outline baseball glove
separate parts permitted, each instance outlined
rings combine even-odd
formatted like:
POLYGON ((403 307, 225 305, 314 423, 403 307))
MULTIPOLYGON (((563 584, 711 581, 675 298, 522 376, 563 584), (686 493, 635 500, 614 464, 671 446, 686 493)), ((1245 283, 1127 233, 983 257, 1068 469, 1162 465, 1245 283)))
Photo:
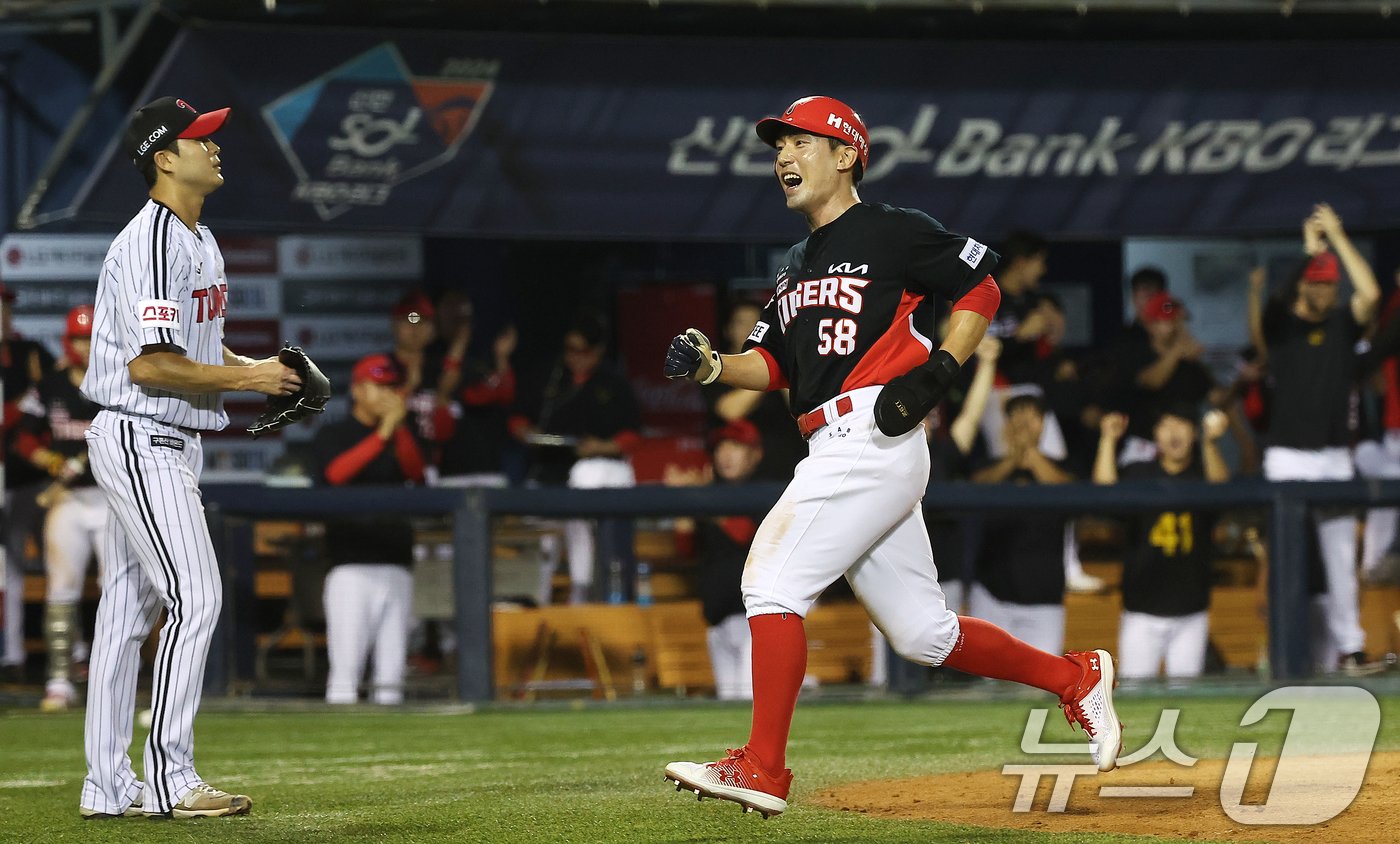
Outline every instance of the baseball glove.
POLYGON ((283 428, 324 410, 331 393, 329 380, 311 360, 300 347, 288 344, 278 353, 278 360, 284 365, 296 371, 302 382, 298 392, 285 396, 269 396, 264 410, 255 423, 246 430, 256 439, 263 434, 283 428))

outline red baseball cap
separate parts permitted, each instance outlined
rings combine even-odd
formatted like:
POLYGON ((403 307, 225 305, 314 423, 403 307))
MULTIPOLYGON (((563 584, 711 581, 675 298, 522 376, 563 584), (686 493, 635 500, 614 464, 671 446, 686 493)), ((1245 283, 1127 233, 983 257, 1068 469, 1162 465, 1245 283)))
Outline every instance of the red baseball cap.
POLYGON ((1150 298, 1144 305, 1143 318, 1144 322, 1166 321, 1180 318, 1185 315, 1185 309, 1181 302, 1166 292, 1159 292, 1150 298))
POLYGON ((131 118, 124 135, 123 146, 138 169, 158 151, 167 147, 175 138, 196 139, 207 137, 222 127, 230 112, 228 107, 200 113, 181 98, 163 97, 141 107, 131 118))
POLYGON ((421 319, 432 319, 435 315, 435 308, 431 300, 422 292, 415 291, 404 295, 398 302, 393 311, 394 319, 408 318, 411 323, 420 321, 413 318, 415 315, 421 319))
POLYGON ((91 305, 83 305, 72 308, 67 316, 64 337, 90 337, 92 332, 94 309, 91 305))
POLYGON ((768 117, 761 120, 755 125, 756 134, 769 146, 776 146, 777 139, 789 129, 796 129, 820 136, 832 138, 856 148, 863 170, 868 169, 869 153, 869 134, 861 117, 845 103, 830 97, 822 96, 808 96, 793 102, 780 117, 768 117))
POLYGON ((714 432, 712 436, 712 444, 716 446, 723 441, 729 440, 748 446, 759 446, 761 442, 761 434, 754 423, 746 419, 734 419, 723 427, 714 432))
POLYGON ((1304 268, 1303 275, 1303 280, 1307 282, 1338 283, 1341 278, 1339 265, 1337 257, 1331 251, 1324 251, 1313 257, 1304 268))
POLYGON ((403 383, 403 373, 394 359, 386 354, 379 353, 369 355, 359 360, 352 369, 351 378, 352 382, 368 381, 377 384, 395 386, 403 383))

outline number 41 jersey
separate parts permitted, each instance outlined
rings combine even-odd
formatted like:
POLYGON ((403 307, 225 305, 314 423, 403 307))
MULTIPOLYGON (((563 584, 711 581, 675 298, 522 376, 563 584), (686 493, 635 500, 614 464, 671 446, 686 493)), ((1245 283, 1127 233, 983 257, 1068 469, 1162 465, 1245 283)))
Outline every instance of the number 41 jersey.
POLYGON ((862 387, 879 385, 927 361, 935 345, 928 331, 916 324, 915 312, 927 297, 956 301, 992 273, 999 256, 977 240, 948 232, 939 222, 917 210, 861 202, 790 249, 776 278, 775 291, 744 347, 758 349, 768 361, 773 387, 789 386, 793 414, 805 413, 840 394, 862 387))

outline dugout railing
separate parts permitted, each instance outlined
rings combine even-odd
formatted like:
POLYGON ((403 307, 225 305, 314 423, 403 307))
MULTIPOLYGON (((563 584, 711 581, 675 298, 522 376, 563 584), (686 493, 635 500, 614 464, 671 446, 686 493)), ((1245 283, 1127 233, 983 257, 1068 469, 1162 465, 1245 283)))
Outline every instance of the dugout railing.
MULTIPOLYGON (((535 489, 283 488, 246 484, 208 484, 203 491, 211 530, 225 574, 223 617, 206 674, 206 692, 227 694, 234 679, 251 676, 255 634, 251 609, 254 599, 253 522, 260 518, 303 520, 362 515, 445 516, 451 520, 457 639, 456 693, 464 702, 494 699, 492 631, 492 533, 496 517, 509 515, 554 518, 616 518, 725 515, 768 510, 784 488, 779 484, 683 488, 645 486, 628 489, 535 489)), ((1313 509, 1320 507, 1395 506, 1400 503, 1400 480, 1303 483, 1241 480, 1217 485, 1195 482, 1127 482, 1107 487, 1078 482, 1051 488, 1004 485, 941 484, 931 487, 924 500, 925 508, 943 513, 1056 512, 1072 515, 1117 515, 1168 509, 1265 508, 1269 513, 1269 565, 1268 590, 1269 666, 1274 679, 1290 681, 1310 674, 1310 620, 1307 570, 1313 509)))

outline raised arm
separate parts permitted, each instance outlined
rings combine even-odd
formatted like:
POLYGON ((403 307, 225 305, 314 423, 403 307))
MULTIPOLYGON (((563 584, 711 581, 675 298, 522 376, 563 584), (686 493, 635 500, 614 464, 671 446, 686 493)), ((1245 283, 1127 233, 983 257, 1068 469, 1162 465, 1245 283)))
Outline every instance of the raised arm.
POLYGON ((1095 484, 1111 485, 1118 483, 1117 451, 1119 442, 1126 431, 1128 421, 1126 416, 1120 413, 1104 414, 1100 424, 1100 437, 1093 470, 1092 479, 1095 484))
POLYGON ((757 408, 763 398, 764 393, 740 388, 735 388, 724 393, 715 403, 715 414, 724 420, 729 421, 745 418, 757 408))
POLYGON ((1229 467, 1218 447, 1218 440, 1228 431, 1230 423, 1226 414, 1220 410, 1212 410, 1206 413, 1202 421, 1202 454, 1205 479, 1212 483, 1223 483, 1230 479, 1229 467))
POLYGON ((950 436, 959 451, 965 455, 971 452, 994 382, 996 371, 996 363, 1001 350, 1001 341, 994 336, 985 336, 976 348, 977 368, 960 412, 950 427, 950 436))
POLYGON ((1267 342, 1265 334, 1263 317, 1264 299, 1267 283, 1267 269, 1262 266, 1257 266, 1250 271, 1247 313, 1250 340, 1256 354, 1256 361, 1262 366, 1267 360, 1267 342))
POLYGON ((1316 206, 1313 215, 1327 240, 1341 261, 1354 288, 1350 304, 1356 322, 1363 325, 1369 323, 1374 316, 1380 299, 1380 289, 1372 269, 1352 243, 1343 228, 1340 218, 1328 203, 1321 203, 1316 206))

